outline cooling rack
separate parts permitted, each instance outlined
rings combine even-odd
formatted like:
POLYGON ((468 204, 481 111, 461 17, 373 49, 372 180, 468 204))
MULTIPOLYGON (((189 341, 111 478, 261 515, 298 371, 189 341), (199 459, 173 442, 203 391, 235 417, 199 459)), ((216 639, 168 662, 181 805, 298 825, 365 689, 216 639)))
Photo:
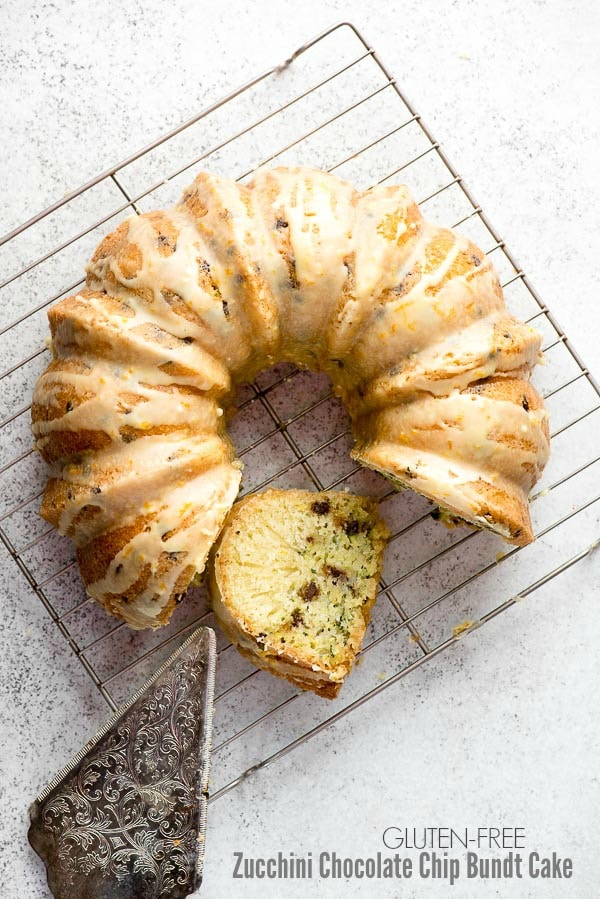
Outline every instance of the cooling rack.
POLYGON ((82 267, 103 235, 124 216, 171 204, 202 167, 246 181, 260 165, 306 163, 335 172, 362 189, 376 183, 407 182, 428 218, 461 229, 490 255, 501 277, 510 310, 542 331, 547 364, 536 371, 534 383, 545 396, 551 419, 553 456, 531 502, 537 542, 525 548, 507 547, 491 534, 466 528, 448 529, 437 519, 431 502, 409 492, 390 492, 388 482, 351 463, 348 420, 325 378, 280 364, 241 389, 232 434, 245 465, 244 492, 272 485, 354 490, 378 497, 392 533, 379 596, 357 667, 334 702, 328 703, 252 667, 219 635, 211 802, 225 794, 251 773, 277 760, 577 563, 585 564, 600 533, 598 514, 600 391, 596 382, 439 145, 372 48, 352 24, 340 22, 298 49, 283 65, 267 71, 30 219, 0 240, 0 262, 6 273, 0 285, 0 434, 0 540, 110 708, 116 709, 200 623, 213 624, 205 591, 193 588, 167 629, 134 634, 86 598, 75 566, 72 546, 39 519, 38 509, 46 477, 45 467, 32 448, 28 417, 31 388, 48 361, 46 311, 53 302, 83 286, 82 267))

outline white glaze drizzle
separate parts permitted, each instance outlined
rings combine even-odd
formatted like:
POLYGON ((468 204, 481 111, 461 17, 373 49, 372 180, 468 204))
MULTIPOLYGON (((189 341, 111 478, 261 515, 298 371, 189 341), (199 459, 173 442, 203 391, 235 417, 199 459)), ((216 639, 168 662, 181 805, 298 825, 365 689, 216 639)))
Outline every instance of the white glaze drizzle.
POLYGON ((473 509, 473 497, 461 495, 460 485, 478 479, 503 484, 523 500, 531 483, 531 468, 539 472, 548 455, 544 411, 526 411, 513 402, 460 393, 467 385, 495 374, 526 376, 539 355, 539 336, 508 318, 494 271, 481 252, 475 268, 441 283, 460 255, 477 250, 465 239, 423 221, 405 187, 376 188, 361 195, 333 176, 306 167, 259 172, 249 188, 207 173, 199 176, 178 206, 156 218, 135 215, 128 220, 121 245, 88 264, 88 291, 54 323, 53 348, 59 358, 80 360, 83 370, 48 370, 37 382, 33 404, 57 413, 50 421, 35 415, 34 434, 42 452, 59 433, 97 431, 111 442, 101 450, 57 459, 52 475, 78 488, 60 511, 60 532, 77 530, 80 512, 91 505, 98 509, 97 518, 81 526, 79 544, 93 552, 94 538, 147 516, 149 523, 126 542, 87 590, 100 601, 126 593, 150 564, 148 581, 129 602, 111 600, 111 606, 134 627, 154 626, 175 592, 184 570, 201 568, 237 491, 241 474, 223 431, 223 411, 230 402, 230 384, 253 376, 259 368, 283 358, 329 372, 354 416, 359 458, 367 464, 396 472, 401 465, 419 465, 414 487, 442 502, 450 497, 473 509), (449 243, 446 253, 403 293, 393 292, 418 265, 423 269, 426 251, 443 239, 449 243), (516 346, 510 355, 494 346, 495 327, 507 321, 516 346), (499 434, 518 434, 528 443, 514 448, 494 438, 499 434), (411 444, 412 430, 431 440, 427 454, 411 444), (86 400, 63 410, 65 389, 86 400), (175 562, 159 577, 159 560, 170 552, 175 562), (134 443, 122 443, 124 430, 136 432, 134 443), (110 304, 102 290, 125 305, 110 304), (363 382, 362 401, 354 387, 363 382))

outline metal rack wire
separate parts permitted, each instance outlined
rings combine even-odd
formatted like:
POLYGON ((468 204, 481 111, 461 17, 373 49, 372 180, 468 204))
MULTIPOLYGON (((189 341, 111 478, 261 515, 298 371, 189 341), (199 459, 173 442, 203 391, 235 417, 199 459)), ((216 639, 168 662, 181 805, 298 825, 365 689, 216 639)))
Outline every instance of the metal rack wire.
POLYGON ((461 179, 377 55, 353 25, 341 22, 298 49, 282 66, 272 68, 47 208, 0 240, 0 262, 7 270, 0 287, 0 357, 6 367, 0 373, 0 539, 111 709, 115 709, 200 622, 213 623, 204 591, 194 589, 163 632, 133 634, 87 599, 77 575, 71 546, 36 516, 47 473, 30 446, 28 398, 35 379, 48 362, 45 311, 54 301, 82 287, 81 265, 100 238, 125 213, 140 212, 173 201, 202 166, 245 180, 261 165, 302 161, 336 172, 360 186, 406 179, 430 217, 466 231, 492 258, 501 275, 509 308, 542 331, 549 364, 535 380, 550 409, 555 453, 532 503, 537 542, 525 549, 503 547, 491 534, 465 529, 450 531, 431 517, 432 505, 421 497, 389 491, 387 482, 349 462, 348 422, 324 379, 283 365, 266 372, 240 392, 233 436, 246 466, 244 490, 258 490, 272 484, 330 489, 346 487, 378 496, 393 533, 380 594, 357 669, 333 705, 301 692, 251 667, 220 639, 212 802, 256 770, 277 760, 572 566, 588 558, 599 537, 597 488, 600 459, 594 438, 600 422, 600 388, 461 179))

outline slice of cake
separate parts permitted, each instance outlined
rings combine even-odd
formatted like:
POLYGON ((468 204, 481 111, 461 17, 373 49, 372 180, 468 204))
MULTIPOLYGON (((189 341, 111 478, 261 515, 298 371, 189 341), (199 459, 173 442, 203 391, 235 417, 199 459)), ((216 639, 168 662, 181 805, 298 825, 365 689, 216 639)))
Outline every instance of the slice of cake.
POLYGON ((299 687, 332 699, 337 695, 361 645, 376 596, 388 530, 378 514, 376 503, 368 498, 345 493, 292 490, 271 490, 247 497, 233 507, 214 551, 210 573, 210 589, 215 615, 224 632, 241 653, 259 667, 285 678, 299 687))

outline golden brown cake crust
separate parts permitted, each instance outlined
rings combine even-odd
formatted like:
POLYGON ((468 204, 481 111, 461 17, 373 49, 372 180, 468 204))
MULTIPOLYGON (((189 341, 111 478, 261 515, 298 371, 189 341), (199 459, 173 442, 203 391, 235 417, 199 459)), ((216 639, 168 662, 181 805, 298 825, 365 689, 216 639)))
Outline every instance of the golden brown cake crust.
POLYGON ((540 353, 540 335, 507 313, 499 281, 489 259, 468 239, 424 220, 406 186, 386 185, 359 192, 335 176, 306 167, 261 169, 247 186, 202 171, 172 209, 130 217, 102 241, 87 266, 87 287, 49 310, 53 360, 35 385, 31 419, 37 448, 51 468, 41 514, 75 541, 88 593, 136 628, 164 624, 194 570, 201 570, 238 491, 241 474, 225 432, 235 386, 282 359, 328 374, 351 415, 357 460, 516 543, 533 540, 526 499, 543 468, 549 453, 547 413, 528 380, 540 353), (109 536, 120 528, 130 539, 123 545, 109 536), (98 565, 98 545, 111 546, 98 565), (166 552, 172 565, 161 563, 166 552))

